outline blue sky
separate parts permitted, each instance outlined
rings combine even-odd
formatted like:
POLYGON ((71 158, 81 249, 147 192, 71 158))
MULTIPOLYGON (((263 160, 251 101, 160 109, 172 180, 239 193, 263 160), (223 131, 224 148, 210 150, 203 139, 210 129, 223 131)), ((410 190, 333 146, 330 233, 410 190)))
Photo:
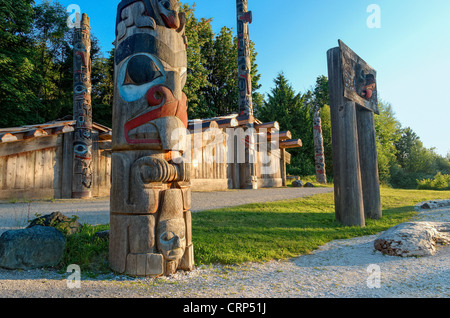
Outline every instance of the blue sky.
MULTIPOLYGON (((404 128, 410 126, 420 137, 427 148, 436 147, 436 152, 444 156, 450 151, 450 98, 445 95, 450 89, 450 0, 286 0, 282 1, 264 0, 248 0, 248 8, 253 11, 253 22, 250 26, 250 37, 255 43, 258 54, 257 62, 262 84, 261 93, 268 93, 273 86, 273 80, 279 72, 283 72, 297 92, 304 92, 313 86, 318 75, 327 75, 326 51, 337 45, 338 38, 342 40, 373 67, 377 70, 379 93, 381 99, 392 104, 396 116, 404 128), (376 4, 381 10, 381 28, 369 28, 366 22, 373 12, 366 12, 370 4, 376 4)), ((111 49, 114 36, 116 9, 119 0, 59 0, 62 5, 78 4, 83 12, 90 16, 92 31, 99 39, 104 53, 111 49)), ((223 25, 235 29, 236 21, 235 0, 181 0, 191 5, 196 2, 196 17, 213 18, 213 30, 218 33, 223 25)))

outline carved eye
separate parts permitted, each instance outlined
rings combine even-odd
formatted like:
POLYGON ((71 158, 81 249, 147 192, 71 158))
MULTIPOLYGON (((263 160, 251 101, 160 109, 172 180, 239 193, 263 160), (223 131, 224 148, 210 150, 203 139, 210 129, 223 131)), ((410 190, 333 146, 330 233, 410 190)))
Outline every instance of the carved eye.
POLYGON ((162 3, 163 7, 167 9, 168 11, 170 8, 170 2, 168 1, 163 1, 162 3))
POLYGON ((155 57, 149 54, 144 53, 140 53, 129 58, 121 67, 118 76, 118 86, 121 97, 128 102, 136 101, 144 97, 149 89, 154 86, 165 82, 165 75, 164 68, 160 61, 155 57))
POLYGON ((162 74, 154 62, 148 57, 144 55, 139 55, 132 58, 128 63, 126 74, 123 85, 133 84, 134 85, 140 85, 145 84, 151 82, 162 75, 162 74))

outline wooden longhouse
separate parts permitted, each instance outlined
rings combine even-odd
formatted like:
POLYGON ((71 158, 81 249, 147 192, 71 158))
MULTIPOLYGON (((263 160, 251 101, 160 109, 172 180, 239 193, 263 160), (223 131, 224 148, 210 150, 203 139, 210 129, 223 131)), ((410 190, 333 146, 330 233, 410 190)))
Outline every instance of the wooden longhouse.
MULTIPOLYGON (((74 158, 73 143, 75 120, 57 121, 44 124, 0 129, 0 199, 51 199, 72 198, 74 158)), ((191 182, 193 191, 215 191, 245 188, 243 181, 249 173, 247 164, 226 161, 229 153, 227 129, 237 130, 252 122, 257 133, 266 132, 268 140, 279 137, 279 149, 266 150, 256 145, 256 162, 255 166, 258 188, 271 187, 281 187, 286 185, 286 165, 290 163, 291 156, 286 150, 290 148, 301 147, 301 139, 292 139, 291 133, 279 131, 278 122, 263 123, 252 116, 242 117, 232 115, 215 118, 189 121, 189 129, 191 140, 191 182), (263 153, 268 154, 274 173, 265 175, 263 153), (218 161, 203 160, 211 151, 216 156, 224 159, 218 161), (203 134, 199 137, 199 132, 194 130, 194 124, 201 125, 203 134), (215 136, 207 136, 211 128, 217 128, 215 136), (217 143, 217 130, 223 135, 217 143), (195 138, 200 138, 201 142, 195 142, 195 138)), ((111 183, 111 129, 102 125, 93 123, 92 138, 92 197, 109 196, 111 183)), ((237 141, 233 147, 239 146, 237 141)), ((234 151, 235 161, 237 151, 234 151)))

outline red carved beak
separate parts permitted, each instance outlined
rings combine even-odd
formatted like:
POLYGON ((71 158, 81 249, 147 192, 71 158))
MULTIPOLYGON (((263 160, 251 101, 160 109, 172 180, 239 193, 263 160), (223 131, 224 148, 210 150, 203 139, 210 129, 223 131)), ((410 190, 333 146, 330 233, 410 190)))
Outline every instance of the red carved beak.
POLYGON ((172 29, 178 29, 180 26, 180 21, 178 17, 179 16, 173 15, 166 16, 165 14, 161 14, 161 16, 165 23, 167 27, 171 28, 172 29))

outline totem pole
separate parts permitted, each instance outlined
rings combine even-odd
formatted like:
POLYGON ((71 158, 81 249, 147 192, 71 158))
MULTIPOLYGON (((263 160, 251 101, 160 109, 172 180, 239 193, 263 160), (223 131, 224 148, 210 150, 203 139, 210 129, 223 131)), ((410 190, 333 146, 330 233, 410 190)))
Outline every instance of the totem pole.
MULTIPOLYGON (((247 0, 236 0, 237 14, 237 29, 238 65, 239 105, 239 116, 247 118, 251 118, 253 114, 252 88, 251 75, 251 63, 250 50, 249 29, 248 24, 252 24, 252 12, 247 10, 247 0)), ((248 189, 257 189, 257 179, 255 161, 256 161, 255 140, 254 128, 253 124, 250 120, 246 128, 246 133, 245 140, 246 144, 245 151, 245 163, 241 163, 241 188, 248 189)))
POLYGON ((92 177, 92 118, 91 95, 91 62, 90 53, 91 49, 90 30, 90 19, 83 13, 79 29, 75 27, 74 38, 74 98, 73 96, 75 126, 73 142, 74 160, 72 186, 72 198, 87 198, 91 197, 92 177))
POLYGON ((113 111, 112 176, 110 222, 110 266, 114 271, 134 276, 149 276, 154 277, 173 274, 179 269, 188 271, 194 268, 190 205, 190 164, 182 160, 182 154, 188 151, 186 134, 188 121, 187 114, 187 99, 182 90, 186 82, 187 62, 186 52, 187 42, 185 35, 185 15, 179 12, 179 0, 122 0, 118 6, 116 26, 115 55, 115 87, 113 111))
POLYGON ((327 52, 330 96, 331 125, 332 130, 334 185, 336 216, 337 220, 347 226, 365 226, 365 219, 380 219, 382 215, 379 180, 375 129, 374 114, 379 114, 377 92, 376 71, 340 40, 339 47, 331 49, 327 52))
POLYGON ((321 107, 317 106, 314 112, 313 121, 313 129, 314 141, 315 155, 316 175, 316 181, 322 184, 327 184, 325 165, 324 145, 323 138, 322 127, 322 123, 320 113, 320 108, 321 107))
POLYGON ((253 115, 252 93, 251 70, 250 45, 248 24, 252 24, 252 12, 247 10, 247 0, 236 0, 237 10, 237 33, 238 55, 238 65, 239 87, 239 115, 242 116, 244 115, 249 116, 253 115))

